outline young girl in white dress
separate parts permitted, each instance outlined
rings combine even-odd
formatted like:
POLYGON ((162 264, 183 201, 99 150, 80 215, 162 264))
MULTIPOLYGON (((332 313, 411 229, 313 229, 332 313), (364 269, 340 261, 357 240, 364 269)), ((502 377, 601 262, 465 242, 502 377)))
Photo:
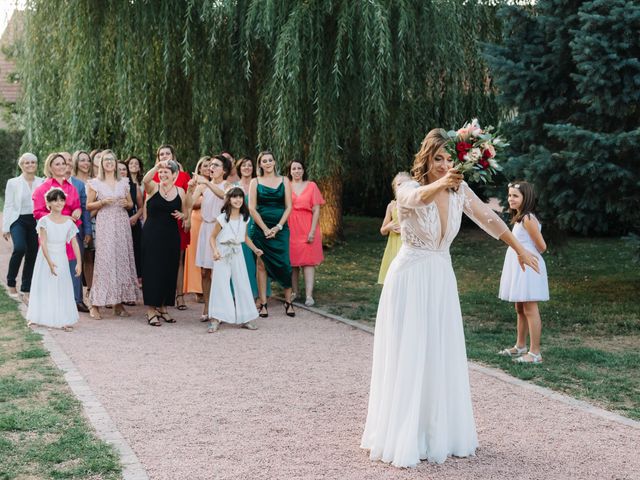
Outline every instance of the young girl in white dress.
POLYGON ((537 364, 543 362, 540 350, 541 320, 537 302, 549 300, 549 293, 546 266, 541 254, 546 250, 546 244, 541 233, 541 224, 534 215, 535 197, 533 186, 525 181, 508 183, 508 200, 513 228, 512 233, 526 249, 537 256, 540 274, 527 267, 523 272, 519 265, 516 252, 511 248, 507 249, 500 283, 499 298, 505 301, 514 302, 517 316, 517 338, 515 346, 500 351, 499 355, 511 357, 517 362, 537 364), (527 352, 526 341, 527 333, 530 338, 529 352, 527 352))
POLYGON ((215 270, 210 293, 208 314, 211 321, 208 327, 208 332, 212 333, 218 330, 220 322, 239 324, 244 328, 254 330, 258 328, 253 322, 258 316, 249 279, 242 249, 242 241, 259 257, 263 254, 262 250, 257 249, 247 234, 247 225, 249 218, 249 210, 245 202, 244 191, 239 187, 233 187, 227 191, 221 214, 216 218, 216 222, 209 241, 212 250, 215 263, 215 270))
POLYGON ((66 330, 72 330, 72 325, 78 321, 78 313, 75 300, 72 280, 68 265, 66 250, 66 243, 71 242, 77 262, 75 272, 76 277, 81 276, 82 268, 79 247, 76 236, 78 229, 71 218, 61 213, 65 205, 66 196, 62 189, 54 188, 46 192, 46 204, 51 213, 41 218, 38 222, 36 227, 39 238, 40 247, 38 251, 33 274, 30 300, 27 313, 27 319, 29 323, 66 330))

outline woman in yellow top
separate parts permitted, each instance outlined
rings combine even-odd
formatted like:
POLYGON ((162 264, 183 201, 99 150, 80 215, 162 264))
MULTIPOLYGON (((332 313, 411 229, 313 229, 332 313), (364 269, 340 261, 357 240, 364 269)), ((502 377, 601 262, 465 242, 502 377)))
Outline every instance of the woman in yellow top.
POLYGON ((384 236, 388 236, 386 247, 382 259, 377 284, 384 284, 384 280, 388 269, 391 263, 396 256, 402 244, 400 236, 400 225, 398 221, 398 214, 395 196, 398 186, 404 182, 411 179, 410 173, 404 171, 397 173, 392 182, 392 189, 394 193, 394 199, 388 204, 384 220, 380 229, 380 233, 384 236))

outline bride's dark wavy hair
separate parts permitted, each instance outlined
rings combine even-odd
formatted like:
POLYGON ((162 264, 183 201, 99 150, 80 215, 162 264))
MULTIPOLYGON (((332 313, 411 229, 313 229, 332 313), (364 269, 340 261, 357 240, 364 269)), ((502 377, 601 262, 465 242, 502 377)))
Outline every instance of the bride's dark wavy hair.
POLYGON ((230 203, 230 200, 235 197, 243 197, 243 203, 240 209, 240 213, 244 221, 247 221, 249 217, 249 210, 245 199, 245 195, 243 190, 239 187, 231 187, 225 194, 225 200, 223 205, 220 211, 225 214, 225 220, 228 222, 230 218, 232 207, 230 203))
POLYGON ((427 176, 431 169, 433 164, 433 160, 437 152, 446 145, 449 140, 447 133, 444 129, 437 128, 430 130, 422 142, 420 149, 415 155, 411 173, 414 179, 423 185, 428 183, 427 176))

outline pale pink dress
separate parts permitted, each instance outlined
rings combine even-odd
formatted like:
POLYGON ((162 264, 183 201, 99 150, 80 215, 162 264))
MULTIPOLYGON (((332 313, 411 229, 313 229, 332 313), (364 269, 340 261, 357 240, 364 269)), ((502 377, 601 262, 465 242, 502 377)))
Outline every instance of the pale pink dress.
MULTIPOLYGON (((200 228, 195 263, 195 265, 201 268, 210 269, 214 269, 213 251, 211 247, 210 240, 212 234, 215 226, 216 218, 221 213, 221 209, 224 204, 224 198, 220 198, 208 188, 203 191, 203 197, 200 210, 202 218, 202 223, 200 228)), ((225 181, 215 185, 220 189, 224 189, 225 181)))
MULTIPOLYGON (((134 257, 132 237, 127 211, 116 203, 102 207, 96 214, 95 255, 93 282, 90 294, 91 305, 96 306, 114 305, 124 302, 135 302, 141 300, 141 294, 137 285, 137 276, 134 257)), ((124 199, 129 191, 129 180, 124 178, 117 181, 114 189, 100 179, 89 179, 88 184, 97 194, 96 201, 108 198, 124 199)))

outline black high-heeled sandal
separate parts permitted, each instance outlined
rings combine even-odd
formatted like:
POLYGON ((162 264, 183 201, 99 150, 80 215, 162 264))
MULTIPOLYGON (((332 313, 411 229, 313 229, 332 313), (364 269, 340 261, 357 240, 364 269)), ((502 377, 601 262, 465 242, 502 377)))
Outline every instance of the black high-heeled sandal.
POLYGON ((176 323, 176 321, 168 312, 164 312, 158 311, 158 317, 165 321, 167 323, 176 323))
POLYGON ((286 302, 285 300, 284 304, 285 312, 287 316, 291 317, 295 317, 295 312, 293 309, 293 304, 290 302, 286 302))
POLYGON ((184 295, 182 294, 178 294, 175 298, 176 308, 181 311, 183 311, 187 309, 188 308, 185 303, 184 300, 184 295))
POLYGON ((146 314, 148 325, 157 327, 161 326, 161 323, 159 319, 160 318, 159 315, 155 314, 150 317, 146 314))
POLYGON ((261 303, 258 307, 259 315, 260 317, 265 318, 269 316, 268 311, 268 307, 266 303, 261 303), (264 313, 263 311, 264 309, 264 313))

